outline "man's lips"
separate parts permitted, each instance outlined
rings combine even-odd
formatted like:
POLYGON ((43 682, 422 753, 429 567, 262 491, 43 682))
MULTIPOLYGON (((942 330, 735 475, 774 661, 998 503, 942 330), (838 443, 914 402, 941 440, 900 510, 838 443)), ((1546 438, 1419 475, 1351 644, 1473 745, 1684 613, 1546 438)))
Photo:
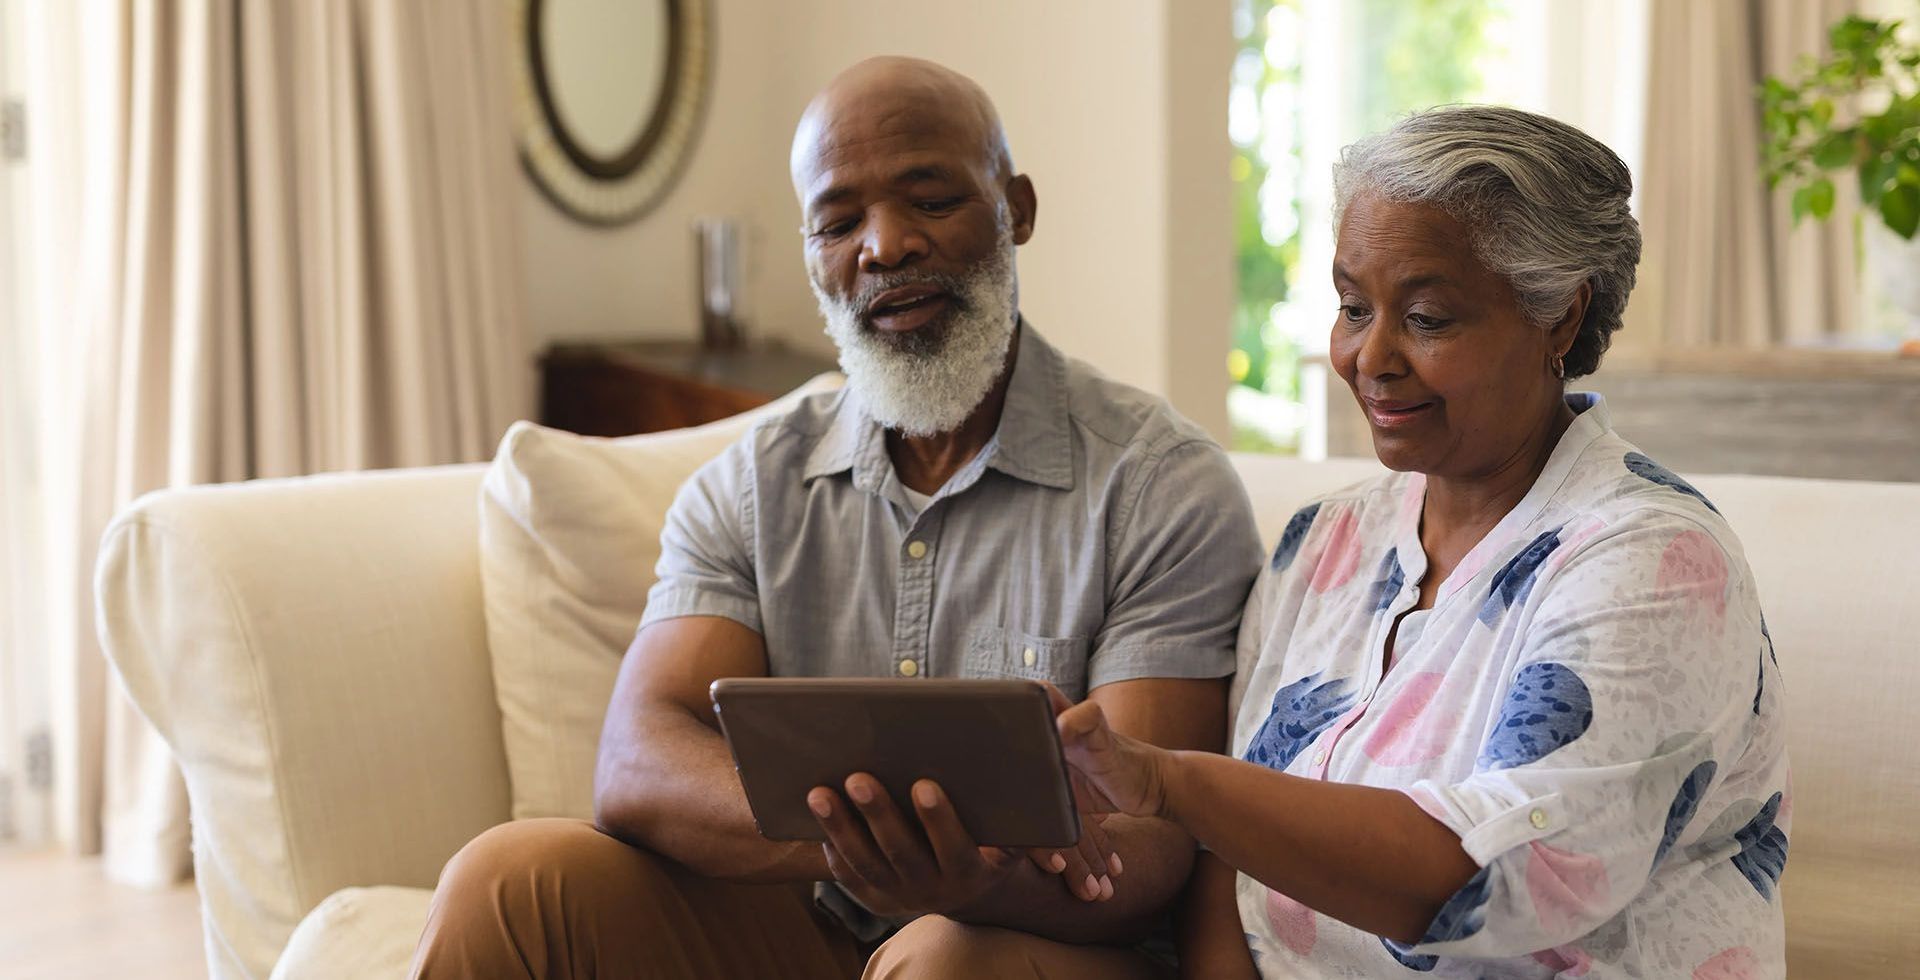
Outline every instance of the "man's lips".
POLYGON ((951 295, 935 286, 920 285, 895 288, 879 294, 867 308, 866 319, 877 329, 896 332, 902 332, 916 329, 930 322, 948 307, 952 300, 951 295))
POLYGON ((1371 423, 1378 427, 1388 428, 1408 424, 1423 418, 1437 403, 1432 400, 1397 400, 1363 397, 1362 401, 1371 423))

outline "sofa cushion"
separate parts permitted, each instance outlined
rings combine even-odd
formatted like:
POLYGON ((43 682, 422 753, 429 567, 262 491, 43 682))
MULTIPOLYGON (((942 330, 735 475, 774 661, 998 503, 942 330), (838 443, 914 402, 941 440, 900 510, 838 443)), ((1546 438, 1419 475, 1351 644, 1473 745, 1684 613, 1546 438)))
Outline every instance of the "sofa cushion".
POLYGON ((272 972, 269 980, 333 980, 348 977, 364 980, 403 980, 409 973, 412 957, 427 920, 432 893, 431 889, 381 886, 348 888, 332 893, 308 914, 295 929, 272 972))
POLYGON ((591 819, 593 774, 598 740, 620 660, 631 641, 655 575, 663 519, 678 489, 693 472, 765 418, 785 412, 805 395, 838 387, 838 375, 824 375, 770 405, 701 427, 612 439, 585 437, 524 422, 510 428, 482 485, 480 549, 488 637, 512 789, 513 818, 559 816, 591 819))

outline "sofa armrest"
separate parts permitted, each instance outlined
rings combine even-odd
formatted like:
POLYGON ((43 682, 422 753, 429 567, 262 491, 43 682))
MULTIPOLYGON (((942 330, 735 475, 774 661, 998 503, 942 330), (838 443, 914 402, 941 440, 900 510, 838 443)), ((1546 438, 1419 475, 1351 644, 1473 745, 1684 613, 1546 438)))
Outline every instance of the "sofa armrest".
POLYGON ((445 860, 478 832, 509 817, 509 786, 487 647, 477 556, 478 491, 483 465, 245 483, 159 492, 135 502, 106 532, 96 576, 101 641, 134 703, 155 725, 175 753, 187 782, 211 968, 216 976, 265 977, 300 919, 334 890, 354 885, 432 886, 445 860))

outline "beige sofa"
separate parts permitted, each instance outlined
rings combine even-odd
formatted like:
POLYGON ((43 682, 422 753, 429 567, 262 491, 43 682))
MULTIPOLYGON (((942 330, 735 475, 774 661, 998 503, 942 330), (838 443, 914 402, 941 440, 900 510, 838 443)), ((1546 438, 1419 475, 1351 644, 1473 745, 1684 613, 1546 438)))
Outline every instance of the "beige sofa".
MULTIPOLYGON (((99 572, 102 636, 128 690, 177 751, 189 786, 208 961, 213 977, 402 977, 441 864, 477 832, 509 818, 511 795, 478 569, 477 504, 483 465, 243 484, 166 492, 141 499, 109 531, 99 572)), ((1787 680, 1792 717, 1793 832, 1785 882, 1792 975, 1803 978, 1914 977, 1920 958, 1920 601, 1920 486, 1703 476, 1695 480, 1744 538, 1787 680)), ((1234 460, 1251 491, 1267 543, 1306 498, 1378 472, 1373 461, 1303 462, 1245 455, 1234 460)))

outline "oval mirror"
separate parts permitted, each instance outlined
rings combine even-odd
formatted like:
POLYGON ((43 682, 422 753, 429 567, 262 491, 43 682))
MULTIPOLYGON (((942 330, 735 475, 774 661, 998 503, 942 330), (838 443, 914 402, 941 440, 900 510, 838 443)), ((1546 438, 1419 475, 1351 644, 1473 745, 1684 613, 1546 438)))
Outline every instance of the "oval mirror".
POLYGON ((708 53, 706 0, 517 0, 515 34, 516 110, 522 159, 538 184, 556 205, 581 220, 608 225, 632 221, 657 202, 672 182, 690 148, 705 92, 708 53))

